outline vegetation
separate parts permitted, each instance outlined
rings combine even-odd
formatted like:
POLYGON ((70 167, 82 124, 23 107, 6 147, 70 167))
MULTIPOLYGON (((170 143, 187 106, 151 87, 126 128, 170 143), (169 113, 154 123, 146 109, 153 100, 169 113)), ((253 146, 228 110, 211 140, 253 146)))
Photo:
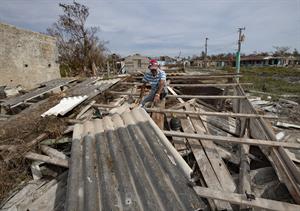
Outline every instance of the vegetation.
POLYGON ((89 8, 74 1, 72 4, 59 4, 63 11, 63 14, 59 16, 59 20, 47 29, 48 34, 56 37, 59 51, 59 61, 61 68, 62 75, 83 75, 88 76, 95 75, 98 67, 103 67, 105 64, 105 42, 100 40, 97 36, 98 28, 96 27, 87 27, 86 22, 89 15, 89 8))
POLYGON ((248 82, 253 83, 252 89, 259 91, 266 92, 279 95, 282 94, 287 94, 300 95, 300 68, 284 67, 254 67, 252 68, 241 68, 241 72, 243 75, 240 82, 248 82))

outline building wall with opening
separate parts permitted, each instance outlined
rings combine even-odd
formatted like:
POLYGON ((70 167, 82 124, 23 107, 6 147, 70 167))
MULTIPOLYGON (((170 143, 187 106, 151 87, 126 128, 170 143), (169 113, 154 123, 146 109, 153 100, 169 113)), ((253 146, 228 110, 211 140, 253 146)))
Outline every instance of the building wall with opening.
POLYGON ((136 54, 134 55, 128 56, 126 57, 124 63, 125 61, 125 69, 127 73, 144 72, 148 69, 149 61, 148 57, 139 55, 140 54, 136 54))
POLYGON ((58 52, 56 44, 56 38, 49 36, 43 34, 17 28, 11 25, 0 23, 0 85, 15 86, 20 85, 28 89, 35 87, 39 83, 53 79, 60 78, 59 66, 57 62, 58 56, 58 52))

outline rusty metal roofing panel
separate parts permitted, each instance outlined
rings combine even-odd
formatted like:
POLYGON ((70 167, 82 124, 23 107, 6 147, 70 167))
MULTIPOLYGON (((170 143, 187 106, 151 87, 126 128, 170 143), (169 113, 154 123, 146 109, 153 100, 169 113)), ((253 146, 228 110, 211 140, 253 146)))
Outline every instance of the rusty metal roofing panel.
POLYGON ((176 163, 171 155, 163 144, 156 128, 151 125, 149 116, 143 109, 139 108, 120 115, 116 114, 104 118, 86 122, 82 125, 78 124, 74 128, 69 174, 66 206, 66 210, 137 210, 189 210, 206 209, 206 205, 188 185, 188 180, 176 163))

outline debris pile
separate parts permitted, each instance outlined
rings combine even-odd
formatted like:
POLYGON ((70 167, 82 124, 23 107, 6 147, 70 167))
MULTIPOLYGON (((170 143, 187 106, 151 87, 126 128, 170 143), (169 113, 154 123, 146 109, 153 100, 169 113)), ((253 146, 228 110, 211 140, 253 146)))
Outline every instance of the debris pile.
POLYGON ((299 140, 299 128, 294 120, 284 121, 287 113, 299 108, 298 103, 280 98, 276 103, 247 96, 242 87, 250 84, 237 83, 236 78, 243 76, 234 74, 198 74, 174 73, 170 72, 167 77, 169 94, 161 103, 139 109, 141 80, 142 75, 132 75, 116 76, 110 79, 97 78, 77 79, 64 79, 50 82, 23 95, 2 99, 1 104, 2 117, 0 138, 1 186, 1 209, 6 210, 108 210, 112 209, 145 210, 153 209, 162 210, 233 210, 242 209, 299 210, 300 199, 299 140))

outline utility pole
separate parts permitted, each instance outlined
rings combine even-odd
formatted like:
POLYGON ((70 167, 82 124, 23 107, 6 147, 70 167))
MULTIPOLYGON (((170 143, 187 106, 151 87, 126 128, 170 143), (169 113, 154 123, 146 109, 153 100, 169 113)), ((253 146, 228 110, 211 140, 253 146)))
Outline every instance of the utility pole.
POLYGON ((204 64, 206 68, 207 66, 207 43, 208 39, 206 36, 205 41, 205 51, 204 64))
MULTIPOLYGON (((241 43, 243 42, 244 38, 244 34, 242 34, 242 31, 245 30, 245 27, 241 28, 238 28, 239 35, 238 42, 238 50, 236 54, 236 71, 238 75, 240 72, 240 59, 241 43)), ((239 78, 238 77, 236 78, 237 82, 239 82, 239 78)))

